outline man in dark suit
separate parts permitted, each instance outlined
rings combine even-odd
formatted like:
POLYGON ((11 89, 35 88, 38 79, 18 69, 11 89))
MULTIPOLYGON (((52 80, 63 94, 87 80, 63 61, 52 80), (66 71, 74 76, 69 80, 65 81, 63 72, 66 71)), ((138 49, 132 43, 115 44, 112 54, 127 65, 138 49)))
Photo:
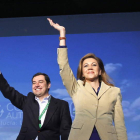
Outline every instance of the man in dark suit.
POLYGON ((55 98, 49 94, 49 90, 51 86, 50 79, 46 74, 42 73, 38 73, 33 76, 32 81, 32 87, 33 93, 29 92, 27 96, 24 95, 15 90, 13 87, 11 87, 3 76, 1 72, 0 73, 0 89, 5 98, 8 98, 12 103, 15 106, 23 111, 23 120, 20 132, 17 138, 17 140, 60 140, 60 136, 61 136, 61 140, 67 140, 69 135, 70 130, 72 121, 71 120, 68 103, 65 101, 58 99, 55 98))

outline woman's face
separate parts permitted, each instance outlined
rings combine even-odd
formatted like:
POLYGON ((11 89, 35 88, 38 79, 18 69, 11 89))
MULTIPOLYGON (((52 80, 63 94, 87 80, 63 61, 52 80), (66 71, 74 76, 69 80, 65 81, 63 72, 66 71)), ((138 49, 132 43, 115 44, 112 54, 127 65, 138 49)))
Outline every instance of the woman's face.
POLYGON ((88 58, 84 60, 83 63, 82 67, 83 71, 82 69, 83 77, 85 77, 86 81, 93 81, 99 79, 99 75, 101 75, 101 71, 99 67, 98 63, 95 59, 91 58, 88 58))

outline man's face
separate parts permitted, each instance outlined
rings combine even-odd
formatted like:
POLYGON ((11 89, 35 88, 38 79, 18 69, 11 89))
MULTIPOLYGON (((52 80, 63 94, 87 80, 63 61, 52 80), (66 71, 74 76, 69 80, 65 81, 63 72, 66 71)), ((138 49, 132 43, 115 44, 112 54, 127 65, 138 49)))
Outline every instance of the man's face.
POLYGON ((37 75, 39 76, 35 76, 32 81, 32 90, 36 97, 37 96, 39 99, 40 97, 43 98, 45 97, 48 96, 48 89, 49 89, 51 85, 49 82, 48 85, 45 79, 45 76, 43 75, 37 75))

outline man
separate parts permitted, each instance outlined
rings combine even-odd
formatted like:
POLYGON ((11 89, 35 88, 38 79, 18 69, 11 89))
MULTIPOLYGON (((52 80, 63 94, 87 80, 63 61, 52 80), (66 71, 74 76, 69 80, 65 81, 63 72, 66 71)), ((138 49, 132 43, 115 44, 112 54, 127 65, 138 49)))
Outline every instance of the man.
POLYGON ((49 90, 51 86, 50 79, 46 74, 42 73, 38 73, 33 76, 32 81, 32 89, 33 93, 29 92, 27 96, 22 95, 22 94, 17 91, 12 87, 11 87, 3 76, 1 72, 0 73, 0 89, 5 98, 8 98, 12 103, 12 104, 23 111, 23 120, 20 132, 17 138, 17 140, 60 140, 60 136, 61 136, 61 140, 67 140, 70 130, 72 121, 71 120, 68 103, 65 101, 58 99, 55 98, 49 94, 49 90))

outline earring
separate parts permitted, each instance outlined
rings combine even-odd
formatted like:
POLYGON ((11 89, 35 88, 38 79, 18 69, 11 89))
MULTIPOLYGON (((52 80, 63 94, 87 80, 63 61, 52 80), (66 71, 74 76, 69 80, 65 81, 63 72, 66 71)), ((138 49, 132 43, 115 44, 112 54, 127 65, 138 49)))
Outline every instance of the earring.
POLYGON ((85 80, 85 77, 83 75, 82 79, 85 80))

